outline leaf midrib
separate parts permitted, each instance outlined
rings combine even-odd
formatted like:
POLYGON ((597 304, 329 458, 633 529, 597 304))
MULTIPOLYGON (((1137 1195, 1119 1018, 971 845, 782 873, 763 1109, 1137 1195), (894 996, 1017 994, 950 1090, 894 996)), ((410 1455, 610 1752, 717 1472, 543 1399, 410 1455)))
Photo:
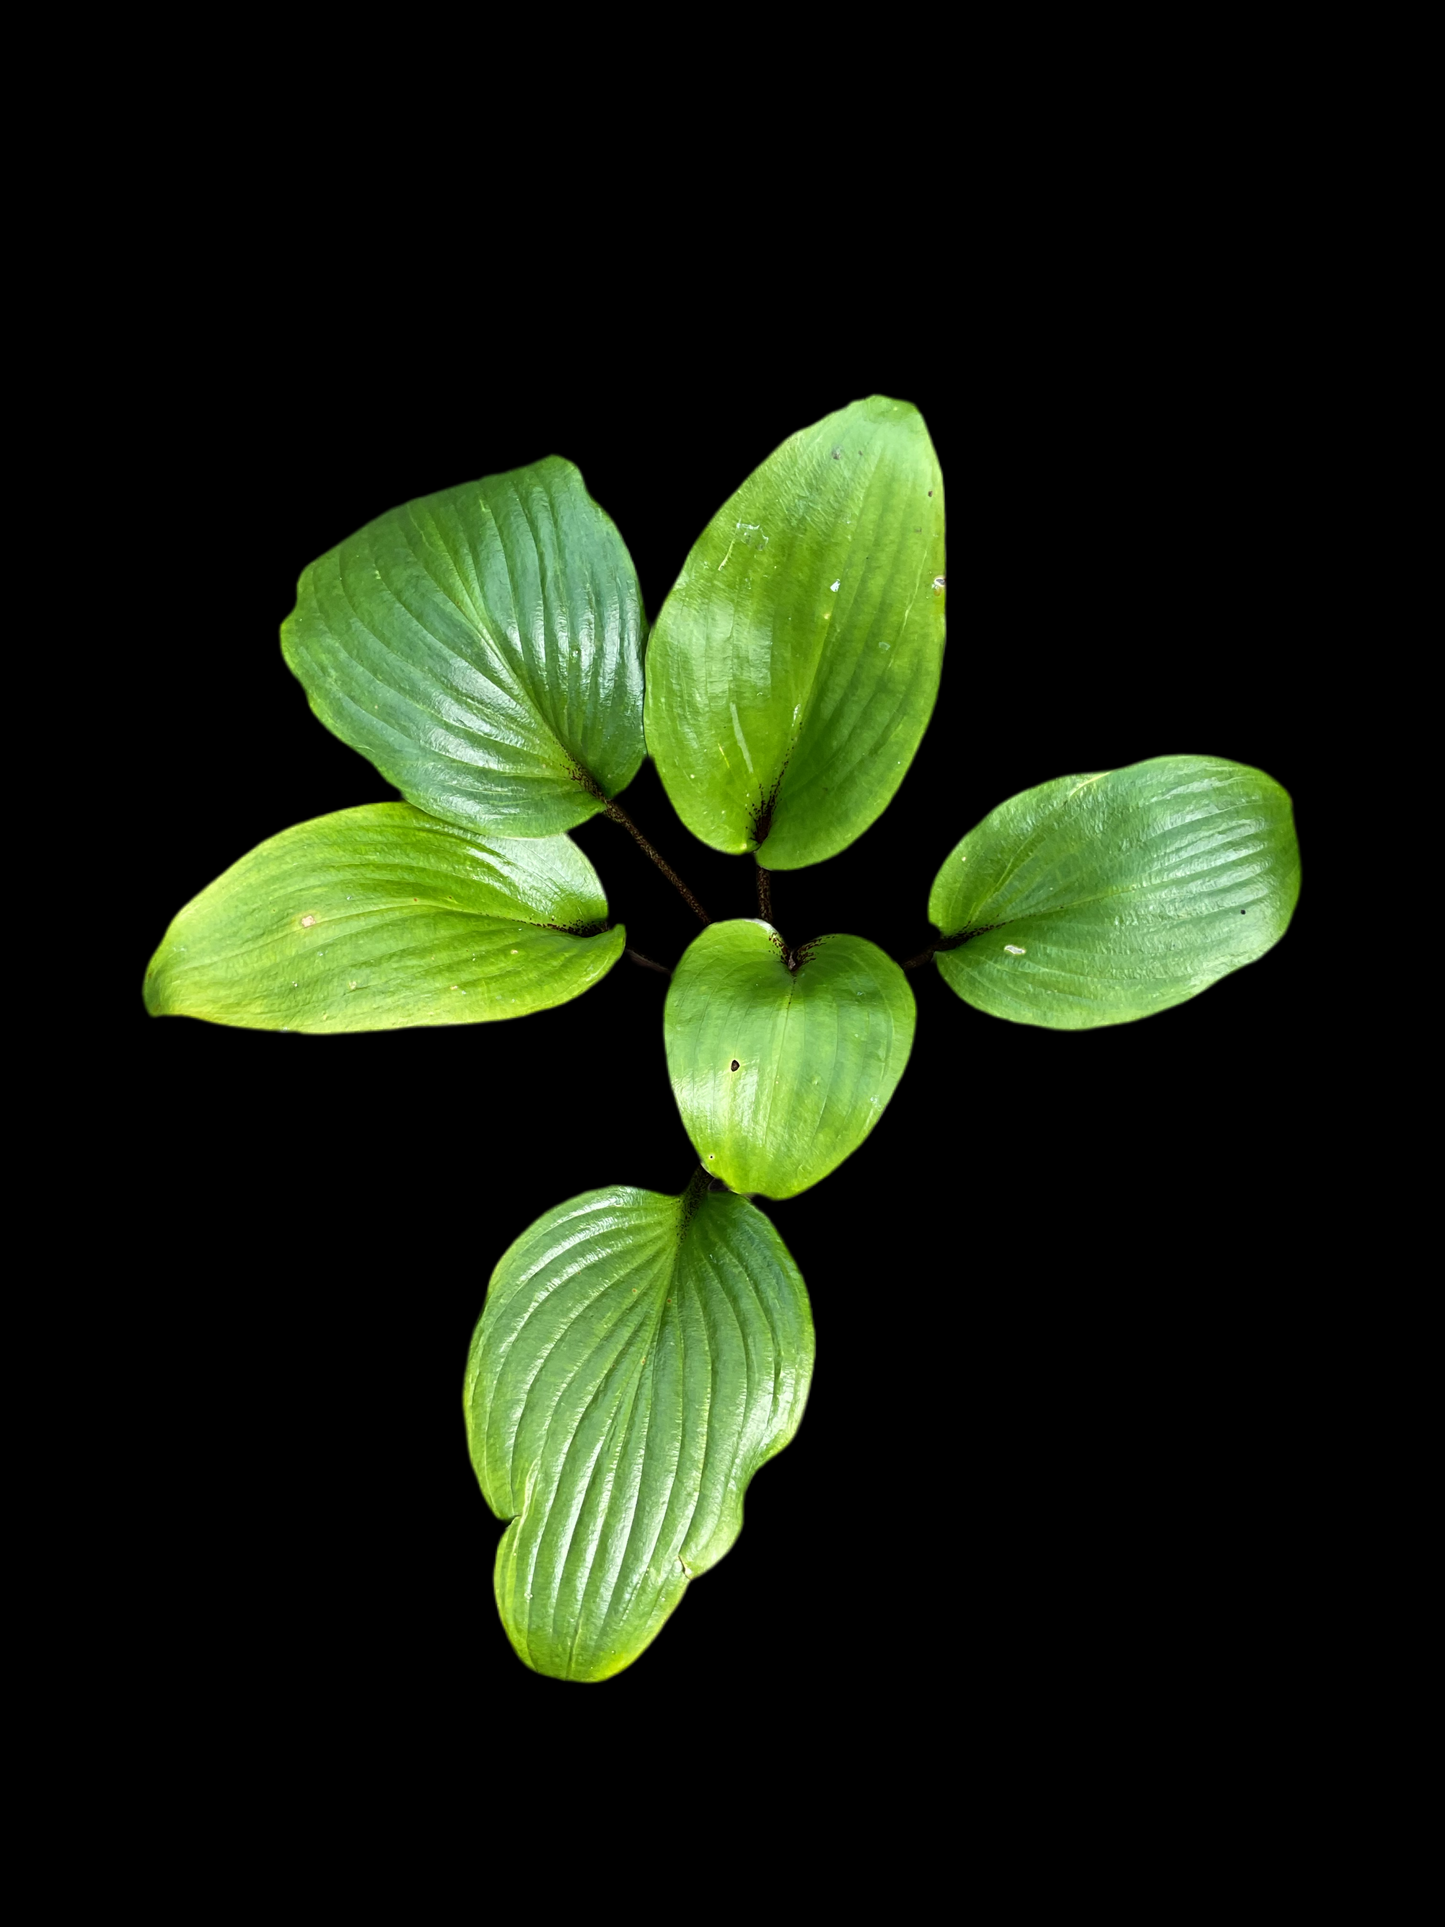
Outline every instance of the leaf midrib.
MULTIPOLYGON (((788 771, 797 745, 801 741, 811 715, 821 667, 829 638, 831 617, 842 617, 842 606, 830 612, 824 611, 817 619, 817 635, 804 693, 800 700, 798 717, 790 732, 789 746, 773 779, 773 790, 764 789, 764 796, 772 795, 769 835, 776 823, 783 799, 788 771)), ((869 465, 866 482, 862 485, 860 499, 865 500, 879 466, 879 429, 871 424, 868 445, 869 465)), ((848 524, 846 571, 850 571, 853 546, 857 536, 856 525, 851 519, 848 524)), ((846 608, 850 614, 858 591, 851 586, 846 608)), ((849 679, 849 686, 859 670, 856 662, 849 679)), ((832 440, 830 436, 814 438, 819 441, 832 440)), ((767 838, 755 848, 762 850, 767 838)), ((775 622, 771 632, 777 633, 775 622)))
MULTIPOLYGON (((580 943, 587 943, 598 937, 611 935, 616 926, 586 934, 558 924, 541 924, 529 919, 513 918, 481 912, 464 912, 478 921, 490 920, 523 929, 545 930, 568 935, 580 943)), ((284 928, 249 938, 231 949, 215 951, 214 962, 225 963, 239 961, 282 940, 286 933, 284 928)), ((349 913, 346 918, 328 919, 318 916, 316 925, 310 928, 334 928, 337 924, 379 913, 372 911, 349 913)), ((454 906, 448 909, 448 914, 457 914, 454 906)), ((313 953, 306 951, 301 953, 303 959, 313 953)))

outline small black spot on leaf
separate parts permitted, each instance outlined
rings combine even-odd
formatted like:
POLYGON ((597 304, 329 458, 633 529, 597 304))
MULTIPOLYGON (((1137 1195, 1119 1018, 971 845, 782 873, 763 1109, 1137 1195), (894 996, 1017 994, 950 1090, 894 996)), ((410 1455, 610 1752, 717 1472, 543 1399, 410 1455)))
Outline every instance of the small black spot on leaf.
POLYGON ((730 1070, 735 1073, 740 1067, 739 1060, 733 1059, 730 1065, 730 1070))

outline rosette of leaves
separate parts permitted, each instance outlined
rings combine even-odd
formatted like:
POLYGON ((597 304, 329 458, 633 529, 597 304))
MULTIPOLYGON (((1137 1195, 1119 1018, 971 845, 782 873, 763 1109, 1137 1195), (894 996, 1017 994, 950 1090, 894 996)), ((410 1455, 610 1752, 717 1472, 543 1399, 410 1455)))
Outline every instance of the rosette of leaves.
POLYGON ((467 1365, 463 1411, 481 1493, 506 1525, 496 1557, 496 1599, 506 1633, 525 1664, 561 1679, 603 1680, 641 1654, 688 1589, 736 1540, 750 1478, 797 1430, 813 1369, 813 1320, 801 1273, 756 1198, 786 1199, 825 1179, 865 1142, 904 1075, 917 1019, 907 972, 933 966, 961 999, 988 1015, 1063 1030, 1130 1022, 1191 998, 1280 939, 1299 893, 1299 862, 1288 795, 1265 773, 1210 756, 1170 756, 1040 784, 993 809, 943 860, 928 903, 936 941, 905 962, 842 930, 791 942, 771 915, 770 876, 835 855, 884 811, 921 743, 940 683, 946 596, 942 477, 922 417, 910 404, 871 396, 791 436, 743 482, 699 535, 648 639, 637 581, 621 538, 571 465, 556 458, 412 502, 381 516, 304 571, 282 646, 319 719, 374 762, 405 798, 280 829, 176 914, 145 974, 147 1008, 226 1024, 312 1033, 484 1022, 533 1014, 582 994, 617 962, 626 945, 592 865, 565 832, 601 811, 632 831, 688 898, 704 926, 671 974, 661 1021, 669 1079, 699 1165, 677 1196, 612 1185, 558 1205, 518 1235, 494 1268, 467 1365), (648 749, 683 823, 712 848, 755 858, 759 915, 742 888, 730 919, 713 923, 617 803, 648 749))

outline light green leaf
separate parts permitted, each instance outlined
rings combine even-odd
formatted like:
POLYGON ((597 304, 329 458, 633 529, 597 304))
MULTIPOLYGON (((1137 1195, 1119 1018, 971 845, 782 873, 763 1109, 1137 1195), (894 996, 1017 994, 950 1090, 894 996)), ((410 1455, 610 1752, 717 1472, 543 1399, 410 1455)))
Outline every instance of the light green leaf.
POLYGON ((596 983, 622 954, 624 927, 606 930, 607 902, 590 862, 567 836, 485 841, 396 802, 339 811, 289 829, 253 849, 177 914, 147 969, 144 998, 152 1014, 183 1014, 235 1026, 315 1033, 503 1020, 566 1002, 596 983))
POLYGON ((877 396, 853 404, 789 438, 728 500, 694 547, 655 625, 647 656, 647 743, 673 804, 694 835, 730 854, 757 849, 759 862, 781 871, 815 863, 842 850, 876 819, 895 793, 920 742, 937 695, 944 637, 944 511, 941 473, 921 415, 909 404, 877 396))
POLYGON ((308 567, 299 581, 297 607, 282 626, 283 652, 323 724, 367 757, 412 803, 443 820, 505 836, 549 836, 586 820, 631 781, 642 761, 643 619, 634 568, 614 524, 590 498, 574 465, 556 457, 421 498, 382 515, 308 567))
POLYGON ((804 1282, 777 1232, 763 1214, 739 1197, 709 1192, 700 1178, 681 1199, 621 1186, 587 1193, 543 1215, 509 1248, 495 1269, 467 1363, 464 1408, 472 1460, 486 1501, 509 1525, 498 1549, 494 1585, 503 1623, 519 1656, 532 1668, 558 1678, 599 1681, 625 1668, 650 1643, 692 1579, 716 1563, 733 1544, 742 1525, 743 1496, 754 1471, 793 1438, 808 1390, 815 1348, 804 1282))
POLYGON ((1289 795, 1261 771, 1213 757, 1172 755, 1093 775, 1060 778, 1019 794, 993 811, 949 855, 933 885, 928 915, 946 937, 979 932, 935 956, 941 974, 963 1000, 995 1016, 1068 1030, 1128 1021, 1181 1003, 1272 947, 1288 925, 1299 891, 1299 856, 1289 795))
POLYGON ((669 1072, 683 1122, 706 1170, 736 1191, 786 1200, 819 1181, 852 1153, 876 1125, 906 1066, 915 1026, 915 1001, 900 967, 869 941, 845 934, 821 937, 790 954, 774 927, 757 919, 712 923, 689 947, 673 976, 665 1007, 665 1041, 669 1072))

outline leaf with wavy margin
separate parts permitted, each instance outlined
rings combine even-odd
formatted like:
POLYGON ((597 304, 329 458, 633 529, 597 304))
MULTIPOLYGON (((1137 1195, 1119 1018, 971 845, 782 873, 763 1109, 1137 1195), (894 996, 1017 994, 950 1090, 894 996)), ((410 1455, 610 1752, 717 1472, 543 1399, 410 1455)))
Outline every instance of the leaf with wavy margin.
POLYGON ((802 1278, 772 1224, 745 1199, 709 1191, 701 1174, 680 1198, 619 1186, 583 1194, 543 1215, 507 1250, 494 1271, 468 1360, 463 1407, 473 1464, 487 1503, 509 1523, 498 1550, 494 1580, 501 1617, 515 1649, 529 1667, 558 1678, 599 1681, 625 1668, 648 1646, 691 1582, 729 1551, 742 1525, 744 1494, 754 1472, 793 1438, 807 1394, 815 1351, 811 1314, 802 1278))

